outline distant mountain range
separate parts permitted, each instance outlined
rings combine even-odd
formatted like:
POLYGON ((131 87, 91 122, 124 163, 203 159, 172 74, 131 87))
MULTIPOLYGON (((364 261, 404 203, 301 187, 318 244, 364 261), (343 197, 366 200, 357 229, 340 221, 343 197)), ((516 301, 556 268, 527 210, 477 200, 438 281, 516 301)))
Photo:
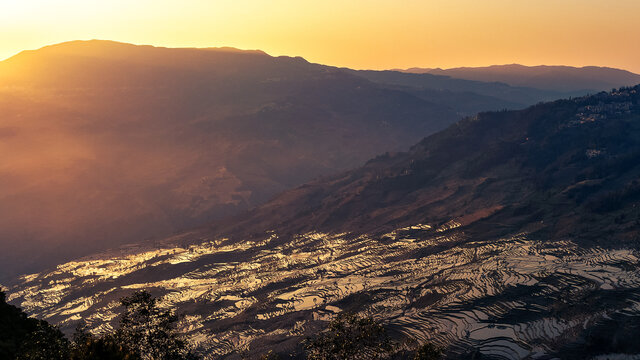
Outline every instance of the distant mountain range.
POLYGON ((520 111, 490 112, 467 118, 434 135, 429 136, 406 152, 385 154, 352 171, 318 180, 282 194, 273 200, 230 222, 219 235, 239 234, 242 238, 272 227, 282 233, 298 234, 312 231, 381 234, 418 223, 441 224, 452 221, 481 237, 497 237, 503 232, 535 231, 542 239, 576 238, 583 242, 603 246, 640 246, 640 210, 636 206, 640 196, 640 140, 640 85, 609 94, 601 93, 590 97, 544 103, 520 111))
POLYGON ((0 63, 0 247, 0 273, 5 277, 28 271, 36 271, 57 262, 129 242, 156 239, 256 206, 279 192, 323 175, 349 169, 386 150, 403 150, 423 136, 441 129, 459 118, 455 110, 402 91, 385 87, 336 69, 309 63, 302 58, 272 57, 261 52, 230 49, 169 49, 101 41, 76 41, 24 52, 0 63))
POLYGON ((388 151, 399 151, 458 120, 461 116, 494 109, 516 109, 545 100, 555 99, 568 93, 457 79, 439 75, 357 71, 309 63, 302 58, 270 56, 260 51, 245 51, 229 48, 193 49, 170 49, 102 41, 75 41, 23 52, 0 63, 0 247, 0 277, 10 278, 22 272, 37 271, 64 260, 127 243, 161 238, 258 206, 280 192, 316 178, 357 167, 370 158, 388 151))
POLYGON ((22 277, 9 291, 10 301, 71 331, 77 319, 85 319, 93 329, 110 328, 116 299, 142 287, 165 297, 165 304, 184 314, 183 327, 209 358, 233 359, 243 352, 254 357, 272 348, 284 355, 299 352, 301 339, 316 332, 337 311, 367 312, 383 322, 394 336, 409 343, 428 341, 445 347, 448 359, 494 358, 499 359, 582 359, 640 353, 640 345, 628 335, 640 331, 640 238, 640 85, 607 93, 539 104, 523 110, 479 113, 425 138, 406 152, 381 155, 359 168, 316 180, 281 194, 250 212, 155 243, 119 249, 64 264, 45 272, 22 277))
POLYGON ((464 67, 447 69, 413 68, 398 71, 417 74, 428 74, 446 76, 453 78, 487 82, 499 82, 513 86, 529 87, 554 91, 566 92, 581 91, 595 92, 608 90, 622 86, 632 86, 640 83, 640 75, 623 70, 613 68, 590 66, 582 67, 558 66, 525 66, 516 64, 496 65, 485 67, 464 67))
POLYGON ((469 115, 482 111, 501 109, 518 109, 542 101, 554 100, 559 98, 584 95, 590 92, 585 90, 573 91, 560 91, 539 89, 530 87, 519 87, 497 82, 486 82, 453 78, 448 76, 428 74, 415 74, 395 71, 345 70, 355 75, 361 76, 373 82, 397 87, 421 97, 432 99, 440 99, 448 105, 453 107, 460 106, 470 110, 465 113, 469 115), (502 106, 497 108, 487 109, 484 105, 485 101, 494 106, 502 106), (462 95, 461 101, 457 102, 460 94, 462 95), (497 102, 502 100, 503 104, 497 102))

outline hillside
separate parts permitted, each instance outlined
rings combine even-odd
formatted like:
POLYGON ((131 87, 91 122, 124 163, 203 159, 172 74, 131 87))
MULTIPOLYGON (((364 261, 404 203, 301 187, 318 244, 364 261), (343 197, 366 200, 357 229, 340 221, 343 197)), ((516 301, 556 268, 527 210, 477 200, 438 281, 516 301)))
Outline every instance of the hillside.
POLYGON ((565 92, 586 91, 594 93, 600 91, 605 91, 623 86, 632 86, 640 83, 640 75, 624 70, 612 68, 591 66, 582 67, 558 66, 526 66, 515 64, 508 65, 496 65, 485 67, 466 67, 445 69, 412 68, 401 71, 409 73, 439 75, 453 78, 489 82, 499 82, 513 86, 531 87, 545 90, 565 92))
POLYGON ((169 49, 101 41, 80 41, 60 44, 22 53, 0 63, 0 199, 0 245, 4 250, 0 255, 0 272, 3 277, 39 270, 58 262, 125 243, 163 237, 263 203, 277 193, 317 177, 354 167, 382 151, 403 149, 425 135, 441 129, 459 118, 456 111, 395 89, 387 89, 341 71, 309 63, 300 58, 272 57, 261 52, 224 49, 169 49))
POLYGON ((602 93, 589 97, 545 103, 519 111, 482 113, 459 122, 445 130, 426 138, 406 153, 390 153, 370 161, 364 167, 336 176, 323 179, 284 193, 223 229, 223 234, 258 232, 265 228, 287 229, 292 234, 312 231, 380 233, 417 223, 441 224, 449 220, 476 230, 482 236, 495 236, 496 231, 515 232, 534 229, 546 238, 570 237, 605 245, 638 245, 637 233, 640 215, 635 206, 638 194, 640 139, 640 115, 638 86, 610 93, 602 93))
POLYGON ((119 298, 142 288, 164 297, 164 305, 184 314, 182 328, 209 358, 239 359, 243 353, 253 357, 272 349, 285 356, 299 352, 301 340, 322 328, 337 312, 350 311, 374 315, 399 340, 416 343, 431 342, 444 347, 448 359, 554 359, 583 359, 640 353, 640 347, 627 334, 638 332, 640 313, 640 259, 638 252, 638 192, 640 137, 640 86, 588 97, 544 103, 522 110, 483 113, 459 122, 419 142, 410 151, 379 156, 358 169, 322 178, 285 193, 248 213, 161 241, 117 249, 60 265, 48 271, 23 277, 9 290, 9 300, 37 316, 58 324, 68 333, 82 317, 96 332, 111 328, 115 318, 114 306, 119 298))
POLYGON ((0 253, 0 278, 42 269, 59 262, 126 243, 156 240, 260 205, 278 193, 318 177, 350 169, 385 151, 399 151, 458 120, 461 114, 473 114, 480 110, 522 107, 542 100, 540 91, 476 82, 448 90, 401 86, 370 81, 358 72, 310 63, 301 58, 269 56, 263 52, 227 48, 187 49, 160 48, 94 40, 69 42, 23 52, 0 63, 0 199, 0 246, 7 250, 0 253), (518 103, 500 96, 513 90, 519 94, 518 103))

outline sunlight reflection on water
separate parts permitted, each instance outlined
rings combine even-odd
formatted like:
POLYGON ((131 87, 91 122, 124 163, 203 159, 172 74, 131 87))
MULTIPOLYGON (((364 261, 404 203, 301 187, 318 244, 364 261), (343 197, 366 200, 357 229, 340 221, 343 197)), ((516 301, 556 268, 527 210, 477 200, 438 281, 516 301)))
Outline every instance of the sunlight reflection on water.
POLYGON ((492 241, 471 241, 455 230, 459 224, 451 222, 437 228, 422 224, 400 229, 377 238, 364 235, 347 241, 347 234, 306 234, 279 244, 274 233, 262 240, 229 244, 222 239, 181 246, 147 249, 122 255, 112 254, 60 265, 54 271, 24 276, 20 284, 10 290, 9 299, 31 313, 58 323, 65 329, 73 328, 73 322, 83 317, 97 332, 110 330, 117 311, 117 300, 135 289, 154 289, 165 295, 161 306, 178 308, 185 315, 180 324, 197 344, 210 350, 210 355, 223 354, 247 347, 254 339, 270 336, 284 337, 304 335, 310 322, 326 319, 346 307, 368 312, 383 320, 399 333, 420 341, 430 340, 439 344, 460 343, 479 348, 484 353, 516 359, 547 351, 564 332, 612 312, 640 313, 640 296, 634 291, 616 308, 563 318, 552 317, 550 309, 562 305, 566 296, 581 291, 640 288, 639 257, 633 250, 583 249, 571 241, 543 242, 531 240, 525 234, 492 241), (509 315, 519 309, 536 315, 522 323, 509 320, 509 315), (231 318, 244 327, 218 327, 214 334, 209 325, 231 318), (281 325, 275 330, 268 324, 274 321, 281 325))

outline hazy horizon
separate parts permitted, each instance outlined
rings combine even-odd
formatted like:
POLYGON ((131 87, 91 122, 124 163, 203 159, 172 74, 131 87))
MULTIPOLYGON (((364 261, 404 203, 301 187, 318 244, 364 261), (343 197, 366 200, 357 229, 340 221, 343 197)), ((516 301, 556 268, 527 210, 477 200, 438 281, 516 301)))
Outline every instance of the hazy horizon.
POLYGON ((71 39, 55 43, 47 44, 35 48, 23 49, 7 57, 0 58, 0 62, 7 60, 25 51, 35 51, 50 46, 77 41, 104 41, 141 46, 151 46, 160 48, 177 49, 221 49, 228 48, 243 51, 260 51, 269 56, 276 57, 282 56, 289 57, 301 57, 312 63, 330 66, 349 68, 355 70, 371 70, 375 71, 390 70, 405 70, 418 69, 441 70, 449 70, 471 68, 484 68, 517 65, 528 67, 572 67, 577 69, 594 67, 599 68, 608 68, 626 71, 640 75, 640 68, 636 71, 625 68, 596 64, 576 65, 556 63, 534 63, 530 64, 515 62, 493 63, 471 65, 449 66, 419 66, 378 68, 354 67, 343 66, 335 64, 315 62, 303 56, 296 54, 274 54, 259 48, 242 48, 230 45, 194 46, 169 46, 156 44, 142 43, 134 43, 112 39, 106 39, 88 38, 86 39, 71 39))
POLYGON ((215 1, 164 2, 160 4, 145 0, 134 4, 120 0, 100 4, 68 0, 53 3, 39 0, 0 3, 0 31, 10 35, 0 43, 0 59, 5 59, 23 50, 78 39, 111 39, 128 43, 173 47, 209 47, 227 46, 245 49, 260 49, 272 55, 301 56, 311 62, 358 69, 383 69, 421 67, 436 68, 474 67, 498 64, 597 66, 625 69, 636 73, 640 72, 640 50, 631 45, 640 41, 640 30, 636 25, 640 7, 638 1, 618 0, 615 4, 592 1, 539 1, 534 4, 496 0, 485 1, 481 3, 468 0, 442 1, 411 1, 399 6, 393 2, 378 1, 374 4, 359 1, 344 3, 333 0, 320 3, 296 2, 285 0, 267 3, 251 0, 231 3, 215 1))

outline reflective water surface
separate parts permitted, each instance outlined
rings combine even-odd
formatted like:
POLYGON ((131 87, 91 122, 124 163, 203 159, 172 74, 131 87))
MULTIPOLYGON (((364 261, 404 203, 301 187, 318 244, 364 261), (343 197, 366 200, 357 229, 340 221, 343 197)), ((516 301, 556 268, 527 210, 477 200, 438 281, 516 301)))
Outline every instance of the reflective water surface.
POLYGON ((71 330, 79 319, 84 319, 95 332, 110 330, 118 313, 118 299, 137 289, 146 289, 164 297, 163 306, 176 308, 182 315, 181 327, 210 358, 242 351, 259 352, 275 344, 286 347, 285 338, 298 339, 315 331, 335 313, 345 310, 370 314, 384 322, 395 336, 450 345, 451 354, 462 353, 472 348, 496 358, 512 359, 535 358, 554 351, 560 343, 571 341, 580 330, 612 316, 640 316, 640 253, 626 249, 581 248, 571 241, 553 242, 536 241, 525 234, 488 241, 470 239, 457 229, 458 223, 450 222, 440 227, 418 224, 379 237, 310 233, 285 241, 272 232, 260 240, 231 243, 225 239, 208 239, 194 233, 174 238, 153 247, 136 246, 60 265, 53 271, 25 276, 9 292, 9 300, 29 312, 71 330))

